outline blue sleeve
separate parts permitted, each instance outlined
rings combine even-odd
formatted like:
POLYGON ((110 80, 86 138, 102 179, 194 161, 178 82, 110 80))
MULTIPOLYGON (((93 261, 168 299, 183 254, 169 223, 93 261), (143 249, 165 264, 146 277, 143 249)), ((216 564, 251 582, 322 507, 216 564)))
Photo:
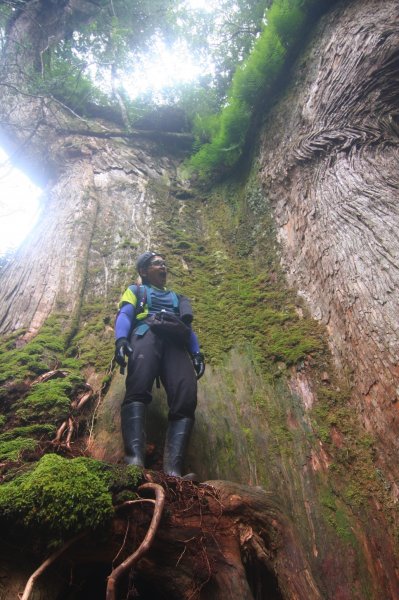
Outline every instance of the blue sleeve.
POLYGON ((120 309, 117 315, 115 323, 115 339, 120 339, 118 338, 124 337, 128 338, 135 318, 136 308, 131 304, 126 302, 120 309))
POLYGON ((200 352, 200 348, 199 343, 197 336, 193 330, 191 330, 190 338, 188 344, 188 351, 192 354, 196 354, 200 352))

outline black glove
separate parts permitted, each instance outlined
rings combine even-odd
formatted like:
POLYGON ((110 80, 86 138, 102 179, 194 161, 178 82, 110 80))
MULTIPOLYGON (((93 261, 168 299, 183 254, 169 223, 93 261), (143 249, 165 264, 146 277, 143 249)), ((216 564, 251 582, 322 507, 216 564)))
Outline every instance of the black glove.
POLYGON ((127 338, 121 337, 116 340, 115 345, 115 352, 114 359, 123 369, 126 365, 125 356, 129 356, 133 352, 133 348, 131 347, 127 338))
POLYGON ((197 380, 201 378, 203 375, 205 371, 205 364, 204 355, 200 352, 197 353, 192 355, 192 359, 193 365, 197 375, 197 380))

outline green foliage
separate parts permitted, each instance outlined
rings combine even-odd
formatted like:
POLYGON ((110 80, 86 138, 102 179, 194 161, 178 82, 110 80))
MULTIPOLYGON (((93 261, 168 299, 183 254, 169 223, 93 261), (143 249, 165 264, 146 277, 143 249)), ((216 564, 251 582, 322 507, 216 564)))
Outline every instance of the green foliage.
POLYGON ((64 42, 60 47, 51 53, 48 50, 48 57, 43 74, 32 79, 32 87, 33 91, 55 97, 77 112, 83 114, 87 114, 85 108, 89 103, 107 106, 111 104, 106 95, 99 90, 93 83, 89 76, 84 71, 86 64, 76 57, 71 51, 70 43, 64 42))
MULTIPOLYGON (((208 114, 210 110, 215 111, 225 100, 226 91, 236 66, 248 53, 261 29, 265 10, 271 0, 221 0, 214 6, 205 9, 193 7, 184 0, 115 0, 93 3, 97 7, 89 6, 90 20, 85 11, 70 11, 62 15, 64 38, 52 47, 52 38, 59 40, 59 35, 49 36, 49 48, 37 55, 30 77, 29 93, 52 96, 82 115, 107 117, 128 127, 151 106, 168 103, 175 105, 178 101, 187 113, 187 122, 190 123, 196 114, 208 114), (166 92, 143 93, 139 101, 132 101, 132 96, 137 96, 133 82, 145 77, 146 67, 154 59, 160 62, 162 49, 166 52, 190 54, 197 65, 202 65, 205 74, 193 85, 172 84, 166 92)), ((8 26, 24 7, 23 0, 5 0, 0 7, 0 45, 5 46, 8 26)))
POLYGON ((56 543, 83 530, 95 528, 105 523, 112 514, 111 496, 108 490, 101 466, 95 464, 94 460, 84 458, 68 459, 52 454, 46 454, 33 469, 0 486, 0 518, 31 528, 40 528, 41 533, 49 537, 56 543))
MULTIPOLYGON (((312 22, 315 0, 275 0, 266 14, 266 25, 248 57, 237 69, 228 92, 225 106, 220 113, 212 118, 207 117, 207 122, 212 123, 212 129, 207 128, 207 135, 211 137, 211 141, 202 146, 190 159, 189 166, 203 179, 219 174, 236 164, 242 153, 250 129, 251 119, 260 103, 263 111, 287 65, 287 61, 293 54, 294 49, 304 34, 305 28, 312 22)), ((200 118, 195 123, 195 131, 198 147, 204 138, 200 118)), ((324 4, 330 3, 326 0, 324 4)))

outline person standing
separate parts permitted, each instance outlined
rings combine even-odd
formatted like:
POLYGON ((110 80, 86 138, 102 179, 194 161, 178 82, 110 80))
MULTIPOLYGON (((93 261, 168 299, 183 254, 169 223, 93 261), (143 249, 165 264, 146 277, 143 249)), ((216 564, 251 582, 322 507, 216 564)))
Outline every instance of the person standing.
POLYGON ((121 424, 126 463, 144 467, 146 434, 145 429, 146 406, 152 401, 152 387, 156 378, 160 379, 166 391, 168 406, 168 424, 163 459, 163 468, 166 475, 181 477, 185 454, 194 423, 197 400, 197 380, 204 374, 205 364, 196 335, 191 327, 193 316, 190 300, 166 288, 167 266, 163 255, 152 251, 146 251, 137 258, 136 266, 143 284, 129 286, 122 296, 115 324, 115 360, 123 369, 127 361, 126 393, 121 408, 121 424))

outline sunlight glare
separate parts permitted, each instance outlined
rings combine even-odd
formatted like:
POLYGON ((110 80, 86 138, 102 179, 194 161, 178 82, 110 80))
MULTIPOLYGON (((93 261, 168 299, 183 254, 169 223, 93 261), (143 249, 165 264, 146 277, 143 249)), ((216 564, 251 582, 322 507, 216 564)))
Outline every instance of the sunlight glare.
POLYGON ((42 190, 33 184, 31 180, 22 172, 10 164, 8 157, 4 151, 0 148, 0 256, 9 251, 15 250, 21 243, 35 224, 39 215, 39 198, 42 190))
POLYGON ((215 8, 214 3, 210 3, 209 0, 187 0, 187 4, 190 9, 195 10, 202 10, 208 12, 212 12, 215 8))
POLYGON ((152 53, 147 55, 142 59, 141 64, 137 66, 134 74, 123 74, 121 77, 121 82, 131 98, 134 98, 151 90, 155 94, 160 93, 166 88, 183 83, 188 83, 200 77, 204 72, 204 66, 194 62, 186 45, 182 43, 168 47, 161 39, 157 39, 154 43, 152 53))

